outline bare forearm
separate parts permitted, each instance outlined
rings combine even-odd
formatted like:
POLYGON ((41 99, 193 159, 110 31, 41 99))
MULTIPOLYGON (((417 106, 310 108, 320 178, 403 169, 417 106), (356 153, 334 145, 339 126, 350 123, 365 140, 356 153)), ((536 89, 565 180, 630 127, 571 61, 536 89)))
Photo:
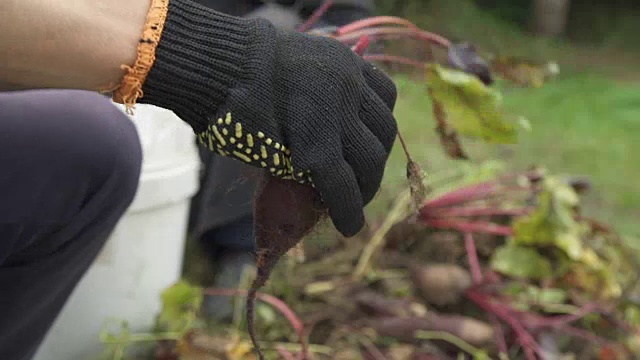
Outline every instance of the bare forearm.
POLYGON ((134 64, 136 57, 136 49, 150 4, 149 0, 1 0, 0 5, 0 13, 4 15, 0 25, 0 86, 8 89, 27 88, 71 88, 93 90, 98 90, 118 83, 125 72, 119 67, 123 64, 134 64))

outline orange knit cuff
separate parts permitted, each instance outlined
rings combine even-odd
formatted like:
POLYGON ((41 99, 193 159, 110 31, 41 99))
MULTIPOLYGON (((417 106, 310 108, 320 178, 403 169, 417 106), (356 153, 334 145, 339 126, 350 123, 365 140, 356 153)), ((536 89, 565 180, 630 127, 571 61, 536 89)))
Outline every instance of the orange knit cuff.
POLYGON ((155 60, 155 54, 156 48, 160 40, 164 25, 167 16, 169 0, 151 0, 151 4, 146 19, 143 32, 137 48, 137 58, 133 66, 123 64, 120 68, 127 71, 119 87, 114 90, 112 97, 113 101, 125 105, 127 113, 132 114, 132 110, 139 97, 143 97, 142 87, 147 76, 155 60))

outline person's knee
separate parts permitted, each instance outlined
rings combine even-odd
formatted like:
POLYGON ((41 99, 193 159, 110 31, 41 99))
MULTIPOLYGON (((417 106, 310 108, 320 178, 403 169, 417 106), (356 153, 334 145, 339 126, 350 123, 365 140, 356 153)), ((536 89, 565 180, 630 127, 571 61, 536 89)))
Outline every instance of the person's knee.
POLYGON ((78 165, 94 176, 94 180, 102 182, 107 180, 114 184, 110 200, 129 205, 135 195, 138 185, 142 160, 142 151, 138 133, 134 125, 124 112, 114 106, 108 98, 95 93, 81 92, 72 95, 75 99, 68 104, 72 110, 69 115, 82 124, 78 125, 76 150, 86 152, 85 156, 79 153, 75 160, 78 165))
POLYGON ((100 177, 110 177, 117 176, 121 186, 128 188, 137 186, 142 159, 142 152, 137 130, 126 114, 112 104, 108 98, 97 93, 82 91, 67 91, 57 93, 59 105, 55 107, 55 116, 62 119, 74 133, 69 135, 72 139, 70 146, 70 158, 77 165, 100 177))
MULTIPOLYGON (((0 143, 0 164, 12 169, 18 178, 31 186, 37 194, 38 187, 64 193, 82 194, 86 197, 97 193, 105 183, 116 183, 118 191, 110 196, 110 201, 129 203, 134 197, 139 179, 142 157, 141 147, 135 126, 122 111, 113 105, 109 99, 97 93, 73 90, 35 90, 12 93, 0 93, 0 127, 5 138, 0 143)), ((78 199, 81 204, 87 199, 78 199)))
POLYGON ((143 156, 140 141, 136 127, 124 112, 113 105, 109 99, 98 94, 83 93, 82 103, 77 104, 80 117, 84 115, 92 124, 84 129, 79 140, 79 149, 89 149, 91 156, 79 159, 80 163, 88 169, 102 178, 107 177, 116 184, 117 192, 120 196, 120 200, 128 204, 132 201, 138 186, 143 156), (89 107, 89 114, 86 113, 83 105, 89 107))

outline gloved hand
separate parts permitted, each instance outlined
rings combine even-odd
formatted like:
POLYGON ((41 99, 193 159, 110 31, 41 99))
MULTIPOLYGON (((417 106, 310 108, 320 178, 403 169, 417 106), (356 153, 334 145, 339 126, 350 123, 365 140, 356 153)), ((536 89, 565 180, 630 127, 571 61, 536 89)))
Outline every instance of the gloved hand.
POLYGON ((380 69, 364 61, 347 47, 333 39, 277 29, 265 19, 245 19, 224 15, 187 0, 172 0, 156 52, 156 58, 143 86, 144 97, 140 101, 171 109, 182 119, 191 125, 200 142, 213 151, 267 170, 274 176, 315 186, 327 206, 334 225, 344 236, 352 236, 364 226, 363 207, 370 202, 379 188, 387 159, 397 134, 397 126, 392 113, 396 99, 396 87, 380 69))

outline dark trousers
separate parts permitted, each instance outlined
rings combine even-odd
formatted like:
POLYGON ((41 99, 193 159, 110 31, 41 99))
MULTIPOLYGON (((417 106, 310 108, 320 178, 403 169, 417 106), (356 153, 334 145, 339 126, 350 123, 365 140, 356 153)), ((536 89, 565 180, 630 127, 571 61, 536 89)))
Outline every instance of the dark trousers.
POLYGON ((39 90, 0 93, 0 359, 25 360, 32 357, 73 289, 95 258, 118 221, 134 198, 139 178, 142 157, 141 148, 135 127, 128 118, 105 97, 95 93, 71 90, 39 90))

